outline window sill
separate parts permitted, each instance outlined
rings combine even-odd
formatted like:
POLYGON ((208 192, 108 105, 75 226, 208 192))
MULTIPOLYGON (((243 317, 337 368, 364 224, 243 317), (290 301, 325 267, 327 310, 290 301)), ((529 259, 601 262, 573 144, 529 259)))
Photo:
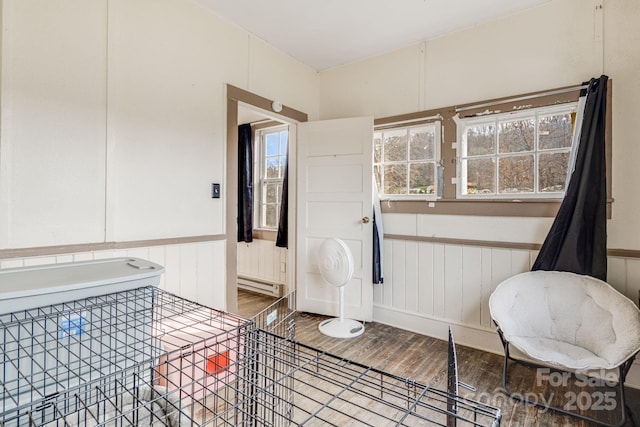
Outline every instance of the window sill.
POLYGON ((273 229, 258 228, 254 228, 253 231, 253 238, 255 239, 273 241, 275 242, 277 237, 277 230, 273 229))
POLYGON ((437 196, 433 195, 410 195, 412 196, 406 195, 380 195, 380 199, 381 203, 384 202, 404 202, 408 201, 413 202, 434 202, 438 201, 437 196))
MULTIPOLYGON (((492 200, 464 199, 446 200, 441 199, 436 201, 414 200, 381 200, 381 209, 383 213, 435 214, 444 215, 494 216, 505 217, 536 217, 540 218, 555 217, 562 201, 558 199, 546 199, 492 200)), ((607 200, 606 213, 607 219, 611 219, 613 199, 607 200)))
POLYGON ((414 200, 386 200, 381 203, 382 213, 403 213, 426 214, 457 215, 484 216, 525 217, 555 217, 562 200, 521 199, 517 201, 511 200, 488 200, 468 199, 446 200, 441 199, 436 201, 414 200))

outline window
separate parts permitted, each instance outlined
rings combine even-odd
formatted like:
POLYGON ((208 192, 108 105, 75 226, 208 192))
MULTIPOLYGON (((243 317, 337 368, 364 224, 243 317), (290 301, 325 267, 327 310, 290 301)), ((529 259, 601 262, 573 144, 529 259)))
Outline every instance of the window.
MULTIPOLYGON (((538 92, 518 94, 502 98, 424 110, 393 116, 376 118, 374 122, 376 178, 382 194, 386 193, 384 186, 385 168, 383 134, 398 129, 400 124, 418 126, 418 121, 429 124, 438 119, 436 140, 437 194, 410 194, 408 176, 406 193, 386 195, 386 199, 395 202, 383 204, 383 212, 446 215, 508 216, 519 217, 554 217, 564 196, 569 164, 575 155, 573 130, 581 125, 574 123, 581 115, 584 101, 580 96, 584 84, 569 87, 553 88, 538 92)), ((611 176, 612 128, 611 89, 607 96, 607 121, 605 138, 607 162, 607 215, 611 216, 611 176)))
POLYGON ((256 134, 260 144, 258 165, 259 169, 259 197, 258 228, 277 229, 278 225, 280 206, 282 198, 282 188, 287 160, 288 130, 287 126, 279 126, 281 127, 258 130, 256 134))
POLYGON ((418 196, 434 198, 439 194, 439 172, 440 122, 379 130, 374 132, 374 171, 379 192, 383 196, 388 196, 392 198, 414 198, 418 196))
POLYGON ((560 198, 564 195, 568 168, 571 156, 573 128, 577 103, 570 103, 552 107, 534 108, 519 112, 496 114, 459 120, 458 127, 460 143, 458 147, 458 198, 518 198, 525 197, 548 198, 560 198))

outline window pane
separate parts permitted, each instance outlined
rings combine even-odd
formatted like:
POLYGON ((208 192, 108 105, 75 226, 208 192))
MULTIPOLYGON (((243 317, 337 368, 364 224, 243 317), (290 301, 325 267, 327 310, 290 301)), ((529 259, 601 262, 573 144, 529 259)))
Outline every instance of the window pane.
POLYGON ((482 155, 495 153, 495 126, 492 124, 479 124, 466 127, 467 156, 471 156, 482 155))
POLYGON ((266 179, 267 178, 279 178, 280 165, 279 161, 279 157, 271 157, 266 159, 265 172, 266 179))
POLYGON ((409 160, 429 160, 434 159, 434 149, 435 133, 431 127, 423 127, 421 128, 414 128, 410 130, 409 143, 409 160))
POLYGON ((531 196, 554 197, 565 190, 565 182, 572 141, 575 115, 575 104, 567 104, 562 106, 535 108, 528 110, 462 120, 464 126, 460 152, 460 178, 464 180, 462 188, 464 195, 485 195, 490 198, 494 195, 510 195, 514 198, 531 196))
POLYGON ((482 158, 480 159, 468 159, 464 161, 462 166, 467 168, 467 194, 495 194, 495 164, 493 158, 482 158))
POLYGON ((530 193, 534 191, 534 160, 533 155, 524 156, 504 157, 499 159, 499 193, 530 193))
POLYGON ((430 162, 431 163, 425 163, 411 164, 409 171, 409 194, 435 194, 434 172, 435 164, 430 162))
POLYGON ((510 153, 534 150, 535 134, 535 122, 533 118, 526 119, 501 122, 499 125, 499 153, 510 153))
POLYGON ((266 209, 265 226, 273 228, 277 227, 277 225, 278 205, 273 204, 268 204, 267 206, 266 204, 266 209))
POLYGON ((373 150, 374 159, 374 163, 379 163, 381 162, 382 154, 382 137, 381 133, 374 133, 373 150))
POLYGON ((288 131, 282 131, 280 134, 280 155, 286 155, 287 151, 288 133, 288 131))
POLYGON ((381 165, 374 165, 374 174, 377 187, 379 193, 383 193, 382 184, 381 186, 382 172, 383 166, 381 165))
POLYGON ((384 180, 385 194, 407 194, 407 164, 400 164, 398 165, 385 165, 384 172, 384 180))
POLYGON ((571 114, 562 114, 560 115, 546 116, 539 118, 539 149, 550 149, 571 147, 572 138, 572 121, 571 114))
POLYGON ((407 134, 406 130, 401 130, 397 131, 389 131, 384 133, 384 161, 400 161, 407 160, 407 134))
POLYGON ((539 184, 539 192, 562 192, 565 190, 565 186, 568 164, 570 155, 569 152, 560 152, 558 153, 550 153, 540 154, 538 162, 539 184))
POLYGON ((269 183, 265 184, 265 200, 263 200, 267 203, 277 203, 278 201, 278 183, 269 183))
POLYGON ((266 135, 266 144, 265 155, 270 156, 279 155, 279 133, 270 133, 266 135))

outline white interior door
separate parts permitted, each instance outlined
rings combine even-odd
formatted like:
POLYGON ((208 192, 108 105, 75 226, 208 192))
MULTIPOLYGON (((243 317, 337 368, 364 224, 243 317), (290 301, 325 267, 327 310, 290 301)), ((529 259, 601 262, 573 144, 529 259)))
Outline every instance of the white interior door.
POLYGON ((372 321, 373 290, 372 279, 372 171, 372 153, 373 119, 368 117, 302 123, 298 124, 297 237, 297 310, 333 316, 338 316, 338 289, 326 283, 319 272, 317 260, 318 247, 326 238, 335 237, 342 239, 351 249, 355 263, 353 279, 345 286, 345 317, 366 321, 372 321))

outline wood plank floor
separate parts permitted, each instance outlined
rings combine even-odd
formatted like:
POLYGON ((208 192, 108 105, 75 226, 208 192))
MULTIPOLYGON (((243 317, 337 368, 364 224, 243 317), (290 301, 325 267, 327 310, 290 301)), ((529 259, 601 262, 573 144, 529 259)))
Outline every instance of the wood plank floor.
MULTIPOLYGON (((300 342, 333 354, 441 389, 446 389, 447 373, 447 342, 375 322, 366 324, 366 333, 359 337, 350 339, 337 339, 325 336, 319 332, 317 326, 326 316, 298 313, 296 320, 296 339, 300 342)), ((457 349, 460 381, 478 388, 475 393, 460 387, 460 395, 501 408, 503 416, 501 426, 590 426, 594 424, 514 401, 501 391, 503 357, 498 355, 458 345, 457 349)), ((512 391, 525 393, 526 391, 545 392, 542 388, 536 386, 536 372, 530 368, 515 366, 509 379, 512 391)), ((249 318, 273 302, 275 298, 239 290, 239 314, 249 318)), ((640 391, 627 387, 627 401, 634 415, 633 420, 640 420, 640 391)), ((595 417, 606 419, 607 411, 598 411, 595 417)), ((597 394, 590 392, 586 399, 590 399, 597 394)), ((635 426, 631 420, 625 426, 635 426)))

